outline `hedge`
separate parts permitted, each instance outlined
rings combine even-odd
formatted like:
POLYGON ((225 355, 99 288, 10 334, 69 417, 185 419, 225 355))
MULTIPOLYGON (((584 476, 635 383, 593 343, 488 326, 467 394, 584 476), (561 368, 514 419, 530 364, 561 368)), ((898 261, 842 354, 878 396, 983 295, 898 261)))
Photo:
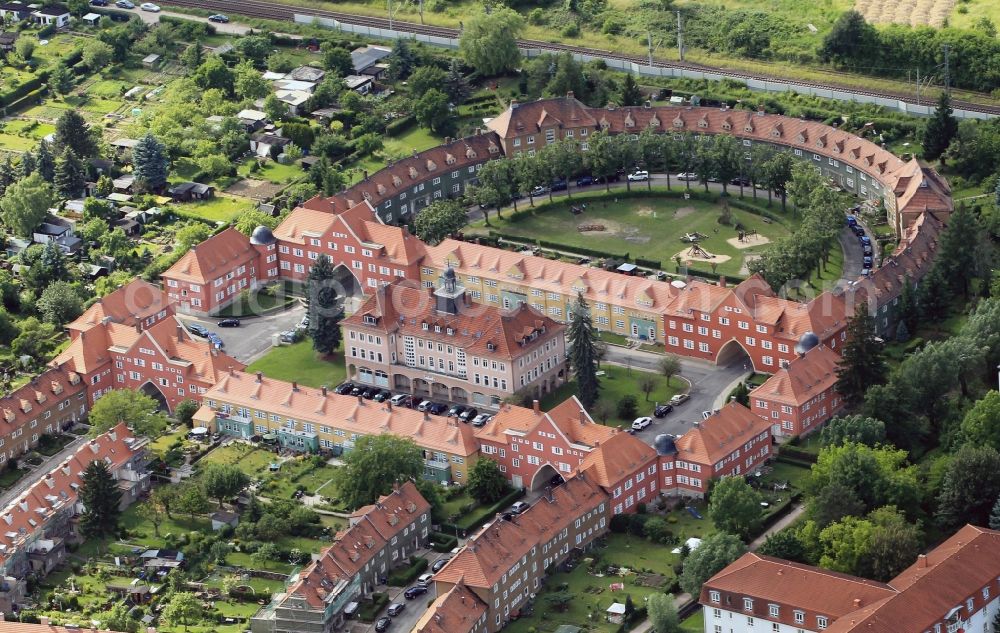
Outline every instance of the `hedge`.
POLYGON ((778 452, 779 458, 783 457, 789 460, 804 462, 808 464, 812 464, 816 462, 818 457, 816 454, 793 447, 786 444, 786 445, 780 447, 778 452))
POLYGON ((390 136, 395 136, 404 133, 410 129, 416 124, 416 118, 412 115, 407 115, 405 116, 394 120, 386 125, 385 133, 390 136))
POLYGON ((440 553, 447 553, 459 546, 458 545, 458 537, 440 532, 432 532, 430 535, 430 539, 433 550, 440 553))
POLYGON ((2 108, 3 115, 9 115, 14 112, 25 106, 34 105, 41 102, 41 98, 48 90, 47 85, 31 92, 19 99, 10 103, 2 108))
POLYGON ((6 106, 16 101, 41 88, 45 83, 48 77, 48 72, 43 72, 4 93, 0 93, 0 106, 6 106))
POLYGON ((770 514, 766 516, 756 532, 750 535, 750 538, 756 538, 763 534, 791 511, 802 496, 802 492, 795 492, 789 498, 778 504, 770 514))
POLYGON ((492 505, 478 508, 462 517, 455 523, 443 523, 441 526, 442 531, 447 531, 455 533, 461 532, 466 533, 479 527, 511 504, 525 495, 525 489, 518 489, 509 493, 492 505))
POLYGON ((654 269, 662 269, 662 262, 658 260, 653 260, 637 257, 636 256, 635 263, 639 266, 654 269))
POLYGON ((403 587, 409 584, 415 580, 427 569, 428 565, 427 558, 410 558, 411 564, 409 567, 399 568, 391 572, 388 577, 387 584, 391 586, 403 587))
POLYGON ((816 456, 811 456, 811 461, 806 461, 798 459, 794 459, 780 453, 775 459, 775 461, 799 467, 811 469, 816 460, 816 456))
POLYGON ((217 31, 214 25, 191 19, 164 15, 159 18, 160 23, 166 23, 184 27, 190 29, 194 32, 200 32, 206 35, 215 35, 217 31))
POLYGON ((376 592, 372 594, 372 602, 363 602, 358 612, 358 619, 364 622, 373 622, 381 611, 389 602, 389 596, 385 593, 376 592))

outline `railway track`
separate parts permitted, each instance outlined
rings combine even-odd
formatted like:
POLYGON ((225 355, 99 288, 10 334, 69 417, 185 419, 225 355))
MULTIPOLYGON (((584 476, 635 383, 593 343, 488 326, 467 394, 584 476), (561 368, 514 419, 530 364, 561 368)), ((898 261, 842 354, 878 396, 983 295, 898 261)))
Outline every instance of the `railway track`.
MULTIPOLYGON (((168 4, 178 7, 200 9, 216 12, 227 12, 257 18, 293 22, 295 14, 316 16, 356 25, 382 29, 389 29, 389 19, 258 0, 169 0, 168 4)), ((868 96, 911 101, 912 95, 891 91, 866 90, 839 84, 795 79, 791 80, 777 76, 736 71, 723 68, 692 63, 653 58, 653 67, 685 69, 715 73, 734 80, 743 81, 753 80, 795 84, 868 96)), ((520 47, 560 53, 565 52, 595 56, 648 66, 648 57, 629 55, 603 49, 595 49, 526 39, 518 41, 520 47)), ((454 39, 460 35, 459 29, 425 25, 396 20, 392 20, 392 28, 398 31, 454 39)), ((953 99, 952 108, 1000 116, 1000 104, 994 106, 953 99)))

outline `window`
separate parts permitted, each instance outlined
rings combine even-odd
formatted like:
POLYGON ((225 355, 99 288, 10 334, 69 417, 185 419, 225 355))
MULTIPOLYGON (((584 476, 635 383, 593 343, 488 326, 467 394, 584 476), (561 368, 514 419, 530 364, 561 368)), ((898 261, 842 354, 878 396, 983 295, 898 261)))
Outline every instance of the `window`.
POLYGON ((753 611, 753 600, 750 598, 744 598, 743 602, 744 604, 744 610, 747 611, 753 611))
POLYGON ((773 604, 769 604, 769 613, 770 617, 774 617, 775 618, 780 617, 780 609, 779 605, 773 604))
POLYGON ((712 590, 710 592, 710 601, 714 603, 719 603, 720 601, 720 594, 718 591, 712 590))
POLYGON ((820 629, 825 629, 828 625, 828 621, 827 617, 823 616, 817 616, 817 627, 820 629))

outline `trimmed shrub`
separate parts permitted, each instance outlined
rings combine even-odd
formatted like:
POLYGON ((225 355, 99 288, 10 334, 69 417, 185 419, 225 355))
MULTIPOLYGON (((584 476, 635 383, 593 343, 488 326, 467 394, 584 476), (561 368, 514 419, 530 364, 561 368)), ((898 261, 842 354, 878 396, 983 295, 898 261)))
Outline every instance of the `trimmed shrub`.
POLYGON ((391 586, 403 587, 410 584, 424 572, 428 566, 428 561, 424 558, 411 558, 411 566, 397 569, 391 572, 388 577, 387 584, 391 586))

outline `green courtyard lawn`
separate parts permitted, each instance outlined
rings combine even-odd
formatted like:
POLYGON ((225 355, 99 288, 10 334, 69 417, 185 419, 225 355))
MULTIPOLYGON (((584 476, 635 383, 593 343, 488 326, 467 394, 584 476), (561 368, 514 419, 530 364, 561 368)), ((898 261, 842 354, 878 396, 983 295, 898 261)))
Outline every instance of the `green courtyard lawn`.
POLYGON ((221 223, 228 222, 242 212, 253 209, 253 204, 249 200, 241 198, 222 195, 217 195, 208 200, 189 202, 172 205, 172 208, 180 212, 198 217, 205 220, 221 223))
POLYGON ((182 425, 175 430, 164 434, 152 441, 149 446, 151 451, 161 456, 165 454, 175 442, 179 440, 184 441, 189 431, 187 427, 182 425))
POLYGON ((261 371, 268 377, 280 380, 298 382, 299 384, 316 388, 326 385, 332 387, 344 381, 346 376, 346 370, 342 349, 325 358, 319 358, 312 348, 312 342, 307 339, 294 344, 276 347, 248 367, 247 372, 261 371))
POLYGON ((241 317, 262 314, 283 307, 287 308, 296 300, 290 293, 290 282, 285 282, 281 285, 273 285, 258 289, 251 294, 240 294, 237 301, 230 304, 218 312, 215 316, 226 317, 241 317))
POLYGON ((19 468, 13 469, 9 468, 5 468, 1 474, 0 472, 0 490, 5 490, 11 487, 25 475, 26 471, 19 468))
MULTIPOLYGON (((672 195, 663 188, 655 188, 652 196, 646 193, 645 187, 634 186, 635 198, 622 191, 616 197, 606 198, 606 192, 598 186, 586 192, 574 192, 572 200, 561 199, 549 204, 546 198, 536 200, 536 208, 521 206, 519 214, 512 220, 509 209, 502 220, 491 218, 492 228, 479 221, 468 232, 474 234, 495 230, 505 235, 520 237, 530 242, 542 235, 549 242, 606 253, 610 256, 624 256, 659 261, 662 269, 672 271, 676 265, 675 256, 684 262, 691 261, 691 268, 711 272, 710 263, 689 258, 690 246, 680 240, 685 234, 698 232, 707 236, 699 243, 706 252, 720 258, 715 272, 731 276, 746 275, 744 257, 760 251, 761 242, 748 242, 746 248, 737 248, 737 229, 719 224, 722 204, 698 199, 684 200, 675 184, 672 195), (570 207, 587 204, 586 210, 578 216, 570 213, 570 207), (581 231, 582 226, 593 230, 581 231)), ((746 231, 756 230, 760 236, 773 240, 789 235, 791 222, 766 221, 763 216, 730 207, 734 223, 742 225, 746 231)))
POLYGON ((414 151, 420 152, 442 144, 444 139, 423 127, 415 125, 399 136, 383 136, 384 145, 381 154, 386 157, 403 157, 410 156, 414 151))
MULTIPOLYGON (((604 363, 600 369, 605 373, 600 377, 601 390, 597 405, 590 410, 592 416, 605 425, 629 428, 634 418, 621 418, 617 416, 616 405, 622 397, 628 394, 635 396, 637 403, 637 416, 651 415, 656 402, 666 402, 674 395, 682 391, 683 383, 680 379, 674 377, 668 387, 665 376, 604 363), (646 377, 652 377, 656 383, 656 387, 650 394, 648 400, 639 387, 640 381, 646 377), (601 419, 599 413, 605 409, 608 413, 607 419, 601 419)), ((577 386, 575 381, 570 381, 542 398, 541 405, 544 410, 549 410, 570 397, 577 394, 577 386)), ((655 418, 652 428, 656 428, 655 418)))
POLYGON ((702 633, 704 630, 704 613, 703 609, 699 609, 681 623, 681 630, 685 632, 696 633, 702 633))
POLYGON ((283 460, 267 449, 254 447, 244 443, 235 442, 214 449, 201 460, 202 464, 218 463, 235 465, 253 479, 262 481, 261 496, 277 499, 290 499, 300 485, 308 495, 320 492, 324 496, 334 500, 337 496, 337 488, 334 479, 337 468, 327 464, 315 465, 310 455, 297 456, 290 459, 283 460), (273 473, 270 469, 271 464, 280 464, 280 468, 273 473))
POLYGON ((242 177, 268 181, 277 184, 289 184, 305 177, 306 173, 297 162, 293 164, 284 164, 271 160, 266 161, 261 166, 256 167, 258 161, 254 158, 249 158, 237 167, 237 174, 242 177))

